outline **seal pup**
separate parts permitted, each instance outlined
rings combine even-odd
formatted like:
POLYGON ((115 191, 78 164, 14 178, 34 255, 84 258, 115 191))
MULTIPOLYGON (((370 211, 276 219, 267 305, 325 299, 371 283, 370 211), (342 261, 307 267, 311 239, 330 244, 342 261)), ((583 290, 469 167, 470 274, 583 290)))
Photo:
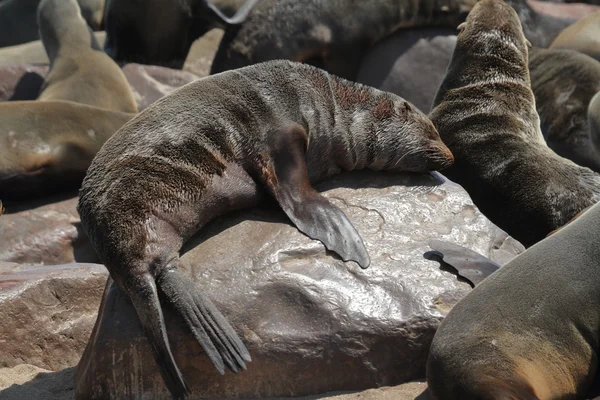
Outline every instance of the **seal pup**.
POLYGON ((575 50, 594 58, 600 61, 600 10, 585 17, 563 30, 550 45, 550 48, 570 49, 575 50))
MULTIPOLYGON (((37 19, 37 11, 40 0, 5 0, 0 2, 0 47, 13 46, 34 41, 39 39, 37 19)), ((83 16, 92 29, 97 30, 101 30, 102 26, 102 20, 105 0, 78 0, 83 16)))
POLYGON ((554 234, 536 244, 485 279, 464 298, 456 304, 441 324, 434 337, 427 362, 427 382, 434 400, 459 399, 583 399, 591 385, 597 368, 600 334, 600 282, 594 278, 600 271, 600 265, 597 261, 600 256, 600 204, 596 204, 575 220, 554 234))
POLYGON ((329 72, 347 79, 355 79, 363 56, 370 46, 399 29, 431 26, 455 28, 464 18, 476 0, 418 0, 407 2, 395 0, 359 1, 281 0, 262 0, 252 11, 243 25, 226 31, 211 66, 211 74, 233 69, 260 62, 278 59, 306 62, 323 68, 329 72))
POLYGON ((106 140, 135 115, 64 101, 13 101, 0 103, 0 200, 16 200, 68 189, 76 189, 80 184, 91 161, 106 140))
POLYGON ((569 159, 582 166, 587 167, 600 173, 600 137, 592 135, 588 118, 588 107, 592 98, 600 89, 600 62, 586 55, 573 50, 557 49, 542 49, 532 48, 530 52, 529 65, 531 80, 531 87, 535 96, 537 112, 540 118, 542 132, 549 147, 561 156, 569 159))
POLYGON ((212 218, 232 210, 254 206, 260 201, 263 188, 275 198, 285 213, 301 232, 319 241, 346 261, 353 260, 365 269, 370 263, 368 254, 360 236, 343 212, 317 193, 310 184, 345 170, 364 169, 425 172, 445 167, 452 162, 452 155, 427 117, 398 96, 332 76, 312 66, 286 61, 273 61, 215 75, 188 84, 152 104, 107 141, 90 166, 81 188, 78 208, 82 224, 99 256, 116 283, 130 298, 137 312, 166 385, 175 398, 184 398, 190 392, 171 354, 161 305, 168 304, 185 322, 217 369, 223 374, 225 365, 235 372, 251 359, 239 336, 214 306, 185 275, 178 271, 179 252, 184 242, 212 218))
POLYGON ((540 130, 540 124, 530 83, 528 64, 528 47, 516 11, 502 0, 485 0, 478 3, 460 28, 454 53, 446 75, 438 91, 430 117, 444 141, 455 155, 455 163, 443 174, 464 187, 477 207, 495 224, 527 247, 542 239, 551 231, 563 225, 582 209, 600 200, 600 176, 587 168, 581 167, 553 152, 546 144, 540 130))
POLYGON ((37 100, 66 100, 127 113, 136 113, 138 109, 133 93, 125 76, 119 67, 109 56, 104 53, 81 15, 80 9, 76 0, 42 0, 39 5, 38 16, 41 39, 50 61, 50 68, 37 100))
POLYGON ((107 0, 105 23, 107 38, 104 49, 116 62, 133 62, 165 66, 178 69, 182 68, 193 42, 213 28, 225 29, 241 24, 259 0, 217 0, 213 2, 209 0, 156 0, 150 3, 141 3, 130 0, 107 0))

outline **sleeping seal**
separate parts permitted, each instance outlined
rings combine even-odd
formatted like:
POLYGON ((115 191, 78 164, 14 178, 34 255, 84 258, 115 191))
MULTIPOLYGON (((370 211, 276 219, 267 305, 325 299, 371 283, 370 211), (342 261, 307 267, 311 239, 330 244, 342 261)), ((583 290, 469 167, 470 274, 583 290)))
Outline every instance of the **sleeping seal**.
POLYGON ((550 45, 550 48, 569 49, 575 50, 594 58, 600 62, 600 11, 596 11, 563 30, 550 45))
POLYGON ((310 184, 344 170, 368 169, 424 172, 442 168, 452 163, 452 156, 425 115, 398 96, 332 76, 312 66, 286 61, 273 61, 219 74, 189 83, 145 109, 107 141, 90 166, 81 188, 78 208, 82 224, 99 256, 116 283, 130 298, 139 317, 166 385, 175 398, 183 398, 190 392, 171 354, 162 308, 166 304, 179 315, 220 372, 227 366, 233 371, 243 368, 250 357, 238 335, 216 308, 178 268, 180 250, 183 243, 211 219, 228 211, 257 205, 264 189, 273 196, 298 229, 347 261, 353 260, 365 269, 370 263, 368 254, 360 236, 342 211, 316 192, 310 184))
POLYGON ((517 15, 513 8, 500 0, 486 0, 478 3, 460 28, 454 53, 449 68, 436 96, 430 117, 443 139, 455 156, 455 164, 444 173, 466 189, 476 206, 493 222, 527 247, 542 239, 550 232, 563 225, 581 210, 600 200, 600 175, 559 156, 547 146, 540 130, 540 122, 530 84, 528 65, 528 47, 517 15))

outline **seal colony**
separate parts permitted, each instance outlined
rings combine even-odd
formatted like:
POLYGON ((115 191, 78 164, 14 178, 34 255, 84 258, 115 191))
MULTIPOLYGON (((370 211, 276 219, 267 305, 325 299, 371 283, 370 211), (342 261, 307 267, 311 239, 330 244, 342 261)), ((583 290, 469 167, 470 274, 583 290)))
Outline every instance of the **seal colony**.
POLYGON ((454 28, 462 21, 476 0, 417 0, 403 3, 393 0, 326 2, 315 0, 261 0, 250 14, 245 23, 236 29, 227 29, 211 66, 211 74, 233 69, 268 60, 283 59, 310 63, 346 79, 356 79, 362 57, 370 46, 398 29, 428 26, 445 26, 454 28))
POLYGON ((137 106, 128 82, 118 66, 99 49, 91 31, 81 16, 78 4, 75 0, 41 0, 38 13, 41 38, 51 62, 51 67, 37 101, 6 102, 0 103, 0 192, 0 199, 13 200, 79 187, 86 170, 97 152, 106 140, 137 113, 137 106))
POLYGON ((442 139, 455 155, 455 163, 443 173, 465 188, 478 208, 497 225, 526 246, 530 246, 542 239, 550 232, 563 225, 581 210, 600 200, 600 176, 587 168, 581 167, 555 154, 546 144, 540 130, 540 124, 530 83, 527 42, 524 36, 519 19, 513 8, 501 1, 486 1, 477 4, 459 29, 456 48, 444 79, 434 101, 434 107, 429 116, 438 130, 442 139))
POLYGON ((190 392, 170 352, 162 308, 166 303, 180 316, 218 370, 223 374, 225 365, 235 372, 250 361, 250 355, 235 331, 215 307, 184 274, 178 271, 179 251, 184 242, 210 220, 226 212, 255 205, 261 200, 262 187, 274 197, 295 226, 309 237, 322 241, 326 248, 335 252, 345 261, 353 260, 365 269, 370 263, 368 254, 360 236, 343 212, 315 191, 310 184, 343 171, 363 169, 425 172, 447 167, 454 159, 427 117, 400 97, 332 76, 312 66, 285 61, 274 61, 215 75, 188 84, 153 104, 128 123, 106 142, 90 166, 81 188, 78 208, 83 226, 99 256, 116 283, 130 298, 139 317, 166 385, 175 398, 183 398, 190 392))

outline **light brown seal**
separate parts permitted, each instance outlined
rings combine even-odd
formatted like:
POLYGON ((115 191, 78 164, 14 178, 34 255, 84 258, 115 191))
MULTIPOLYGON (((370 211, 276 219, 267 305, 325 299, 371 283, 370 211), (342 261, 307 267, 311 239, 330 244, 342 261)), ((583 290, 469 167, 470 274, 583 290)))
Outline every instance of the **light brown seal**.
POLYGON ((529 56, 529 67, 531 78, 531 87, 535 96, 536 108, 540 118, 542 133, 549 147, 558 154, 573 161, 579 165, 587 167, 600 173, 600 137, 591 134, 590 125, 588 119, 588 107, 592 98, 600 89, 600 62, 586 55, 573 50, 557 49, 543 49, 531 48, 529 56))
POLYGON ((18 199, 47 194, 57 191, 78 188, 91 161, 104 142, 135 114, 123 113, 66 101, 13 101, 0 104, 0 199, 5 200, 18 199))
POLYGON ((259 203, 263 189, 273 196, 296 227, 311 238, 319 240, 346 261, 353 260, 365 269, 369 264, 369 256, 360 236, 343 212, 315 191, 310 184, 345 170, 365 169, 424 172, 445 167, 452 162, 452 156, 427 118, 400 97, 332 76, 312 66, 284 61, 274 61, 223 73, 190 83, 151 105, 109 139, 93 161, 82 184, 78 208, 83 226, 99 256, 116 283, 130 298, 139 317, 166 385, 175 398, 185 398, 189 391, 170 350, 162 308, 166 304, 180 316, 220 373, 226 366, 235 372, 251 359, 238 335, 216 308, 178 268, 181 245, 213 217, 235 209, 250 207, 259 203))
POLYGON ((570 49, 575 50, 594 58, 600 61, 600 11, 596 11, 578 21, 561 32, 551 44, 549 48, 570 49))
POLYGON ((516 11, 500 0, 487 0, 477 3, 457 37, 457 44, 445 78, 436 96, 430 117, 444 141, 455 155, 455 164, 443 173, 465 188, 478 208, 493 222, 527 247, 542 239, 551 231, 563 225, 581 210, 600 200, 600 175, 559 156, 547 147, 541 132, 528 70, 528 47, 516 11))
POLYGON ((600 228, 600 204, 596 204, 572 222, 552 235, 536 244, 482 281, 449 312, 434 336, 427 363, 427 379, 429 390, 434 400, 517 399, 522 400, 583 399, 590 388, 597 370, 600 336, 600 282, 594 278, 600 271, 600 228))
POLYGON ((355 79, 363 56, 370 46, 401 28, 432 27, 444 27, 455 28, 464 18, 476 0, 418 0, 402 2, 395 0, 354 1, 286 0, 261 0, 240 27, 227 29, 211 66, 211 74, 269 60, 282 59, 305 62, 324 68, 329 72, 347 79, 355 79))
POLYGON ((75 0, 42 0, 39 5, 38 16, 41 38, 50 61, 50 69, 47 75, 38 100, 66 100, 121 112, 136 113, 138 109, 131 89, 125 76, 119 67, 109 56, 104 53, 81 15, 79 6, 75 0))

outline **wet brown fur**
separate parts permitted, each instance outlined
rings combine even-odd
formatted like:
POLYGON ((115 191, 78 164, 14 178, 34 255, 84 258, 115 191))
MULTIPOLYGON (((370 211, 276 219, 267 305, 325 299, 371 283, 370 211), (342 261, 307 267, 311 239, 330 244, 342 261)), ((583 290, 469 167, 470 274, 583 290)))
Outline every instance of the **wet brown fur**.
POLYGON ((599 271, 600 242, 600 204, 596 204, 578 218, 549 237, 533 246, 484 280, 452 309, 437 331, 431 346, 427 367, 428 386, 434 400, 458 399, 463 400, 511 399, 568 400, 583 399, 593 381, 597 368, 600 333, 600 285, 595 277, 599 271))
POLYGON ((211 68, 212 74, 270 60, 281 59, 311 63, 325 69, 329 72, 347 79, 355 79, 362 57, 370 46, 399 29, 427 26, 444 26, 455 28, 474 4, 475 0, 379 0, 373 1, 261 0, 253 10, 243 25, 236 29, 228 29, 221 42, 211 68))
POLYGON ((600 137, 592 134, 590 124, 588 120, 588 107, 592 98, 600 89, 600 63, 592 58, 573 50, 555 49, 541 49, 533 48, 530 53, 529 66, 531 77, 531 86, 536 99, 536 107, 541 123, 541 129, 548 146, 558 154, 573 161, 579 165, 587 167, 600 173, 600 137))
POLYGON ((81 15, 79 7, 75 0, 41 0, 38 13, 41 38, 50 61, 50 69, 47 75, 38 100, 66 100, 121 112, 132 113, 138 112, 137 105, 132 91, 126 78, 118 65, 99 47, 81 15))
POLYGON ((475 6, 458 36, 456 48, 445 78, 437 94, 430 116, 444 141, 455 155, 455 164, 443 173, 464 187, 478 208, 495 223, 526 246, 530 246, 543 238, 551 231, 563 225, 580 211, 600 199, 600 176, 593 172, 557 155, 547 146, 541 133, 527 65, 528 51, 519 20, 513 9, 500 0, 484 0, 475 6))
MULTIPOLYGON (((188 317, 183 300, 186 294, 200 292, 182 277, 177 284, 170 282, 176 275, 181 245, 212 218, 235 209, 253 206, 260 201, 264 190, 274 196, 295 225, 309 236, 318 238, 345 259, 368 265, 368 254, 352 255, 361 239, 343 213, 318 194, 309 184, 343 171, 363 168, 420 171, 442 168, 452 162, 452 157, 428 119, 397 96, 333 77, 313 67, 285 61, 274 61, 224 73, 190 83, 150 106, 109 139, 90 167, 81 189, 78 208, 83 225, 100 257, 116 282, 131 298, 156 351, 155 356, 172 394, 185 398, 186 386, 170 354, 157 293, 165 293, 160 301, 167 301, 182 317, 188 317)), ((222 371, 225 352, 210 349, 210 342, 201 342, 217 368, 222 371)), ((235 331, 224 329, 228 338, 237 338, 235 331)), ((230 364, 238 368, 246 368, 242 362, 230 364)))

